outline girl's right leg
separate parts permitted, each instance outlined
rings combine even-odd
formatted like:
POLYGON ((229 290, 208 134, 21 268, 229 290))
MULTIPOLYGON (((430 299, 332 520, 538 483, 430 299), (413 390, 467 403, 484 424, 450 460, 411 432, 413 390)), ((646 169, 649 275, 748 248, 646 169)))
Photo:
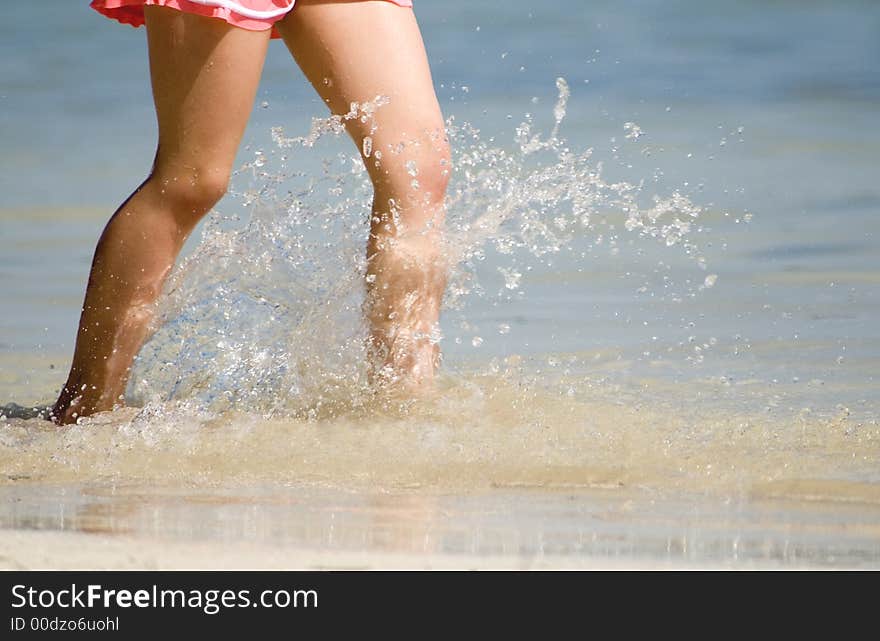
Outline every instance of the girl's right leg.
POLYGON ((145 9, 152 83, 160 136, 154 166, 150 176, 113 215, 100 238, 93 260, 70 375, 53 409, 53 419, 60 424, 74 422, 76 418, 120 406, 133 360, 146 337, 155 302, 183 244, 199 220, 225 194, 231 168, 252 107, 264 62, 270 31, 256 32, 234 27, 221 20, 188 14, 169 8, 149 6, 145 9))
POLYGON ((373 379, 378 383, 390 383, 414 390, 431 383, 440 358, 436 340, 447 269, 443 240, 445 193, 451 167, 443 117, 434 90, 427 57, 414 12, 384 1, 297 0, 295 9, 275 26, 307 77, 334 114, 347 114, 353 102, 364 103, 385 95, 391 101, 374 112, 371 118, 346 120, 346 126, 361 153, 375 190, 367 250, 365 309, 373 355, 373 379), (363 143, 369 136, 372 150, 366 151, 363 143))

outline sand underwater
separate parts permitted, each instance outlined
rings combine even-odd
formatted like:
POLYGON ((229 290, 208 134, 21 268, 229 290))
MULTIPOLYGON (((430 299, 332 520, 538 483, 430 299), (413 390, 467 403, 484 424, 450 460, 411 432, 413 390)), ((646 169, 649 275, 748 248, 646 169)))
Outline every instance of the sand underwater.
MULTIPOLYGON (((361 318, 363 250, 371 191, 357 151, 340 133, 339 118, 322 119, 319 105, 292 122, 271 98, 260 106, 229 195, 191 240, 160 301, 154 333, 135 362, 125 408, 61 429, 38 417, 64 380, 92 246, 108 213, 104 206, 44 202, 26 194, 26 175, 49 168, 31 159, 23 142, 15 163, 4 153, 5 176, 22 176, 2 186, 0 277, 0 568, 880 568, 880 406, 876 376, 880 360, 880 265, 877 261, 880 192, 871 175, 880 141, 873 119, 880 96, 880 79, 853 71, 869 38, 857 29, 832 56, 837 76, 798 75, 794 39, 759 59, 738 48, 727 78, 741 84, 725 104, 673 97, 648 82, 639 86, 647 104, 614 92, 616 73, 638 80, 640 57, 707 54, 699 40, 665 43, 641 41, 601 2, 583 22, 638 46, 580 61, 578 69, 532 71, 486 27, 460 46, 486 49, 507 74, 522 73, 524 95, 506 96, 486 78, 469 86, 440 46, 436 72, 455 156, 448 208, 449 251, 454 265, 442 321, 444 363, 435 391, 417 398, 377 393, 366 382, 361 318), (764 69, 775 69, 774 84, 755 86, 764 69)), ((844 2, 831 17, 804 9, 792 29, 804 31, 856 10, 844 2)), ((753 7, 753 37, 767 45, 777 36, 759 30, 766 17, 753 7)), ((703 27, 720 31, 714 42, 738 42, 729 22, 710 27, 708 12, 703 27)), ((368 117, 382 99, 354 107, 349 117, 368 117)), ((426 6, 423 22, 454 29, 426 6)), ((531 22, 555 29, 551 10, 531 22)), ((78 184, 89 185, 89 169, 78 169, 78 184)))

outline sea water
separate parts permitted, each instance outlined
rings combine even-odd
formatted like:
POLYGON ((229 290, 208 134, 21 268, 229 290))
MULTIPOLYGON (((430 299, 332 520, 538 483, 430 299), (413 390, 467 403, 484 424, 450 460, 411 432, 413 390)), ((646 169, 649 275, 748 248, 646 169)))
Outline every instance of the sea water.
POLYGON ((52 400, 66 374, 90 253, 105 218, 148 169, 153 136, 142 33, 117 26, 65 3, 56 13, 58 41, 30 44, 9 31, 3 42, 2 315, 0 458, 4 494, 17 506, 2 519, 3 526, 193 538, 188 513, 213 524, 199 538, 248 539, 232 522, 264 524, 256 539, 338 550, 527 555, 723 561, 739 558, 862 565, 877 563, 880 486, 877 219, 880 196, 873 176, 880 139, 872 123, 880 95, 875 32, 880 13, 871 3, 845 2, 830 7, 750 3, 721 8, 692 2, 562 3, 549 7, 417 6, 454 150, 447 232, 453 267, 441 325, 444 362, 435 392, 417 399, 375 394, 366 383, 360 310, 370 191, 358 154, 297 74, 283 47, 274 45, 230 194, 192 238, 161 299, 155 331, 136 361, 127 395, 131 407, 60 430, 32 416, 52 400), (332 537, 319 503, 345 524, 345 546, 332 537), (394 528, 398 544, 353 544, 394 528), (389 504, 404 506, 391 527, 382 517, 389 504), (670 525, 684 504, 693 506, 684 525, 670 525), (304 518, 318 523, 309 533, 289 528, 304 518), (493 521, 473 514, 508 514, 493 521))

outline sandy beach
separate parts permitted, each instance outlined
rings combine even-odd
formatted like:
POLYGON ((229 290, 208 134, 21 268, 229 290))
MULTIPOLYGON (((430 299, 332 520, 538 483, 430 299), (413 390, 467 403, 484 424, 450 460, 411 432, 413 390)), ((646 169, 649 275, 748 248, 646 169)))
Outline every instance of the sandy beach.
POLYGON ((630 569, 875 569, 880 567, 880 500, 875 486, 860 488, 831 487, 826 483, 802 483, 799 490, 790 483, 766 487, 736 500, 629 489, 489 489, 478 492, 439 493, 423 490, 382 492, 341 491, 317 486, 163 487, 118 487, 17 484, 1 488, 4 508, 0 514, 0 566, 9 569, 630 569))

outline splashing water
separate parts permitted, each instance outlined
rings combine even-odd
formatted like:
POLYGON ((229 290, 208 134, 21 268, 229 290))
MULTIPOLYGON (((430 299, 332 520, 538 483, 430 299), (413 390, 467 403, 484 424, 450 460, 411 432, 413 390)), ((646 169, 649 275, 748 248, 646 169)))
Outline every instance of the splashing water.
MULTIPOLYGON (((281 128, 272 129, 276 150, 268 154, 260 150, 238 175, 251 174, 258 187, 239 194, 250 215, 243 225, 228 229, 229 220, 215 213, 206 225, 201 244, 173 273, 159 306, 158 327, 136 362, 128 395, 134 403, 184 401, 212 413, 233 409, 271 416, 309 414, 328 406, 359 407, 370 395, 366 382, 363 322, 361 316, 365 262, 363 247, 367 236, 372 190, 359 155, 343 153, 323 161, 319 173, 289 170, 288 149, 314 147, 324 136, 340 136, 347 120, 358 118, 367 123, 388 100, 381 97, 370 103, 352 104, 349 113, 316 120, 307 136, 287 139, 281 128), (279 167, 268 167, 271 158, 279 167)), ((478 278, 480 264, 491 251, 499 263, 508 289, 516 289, 527 261, 568 249, 577 234, 599 234, 601 213, 618 212, 625 216, 625 229, 697 253, 689 235, 701 209, 677 192, 643 207, 643 186, 604 180, 601 163, 591 163, 592 150, 574 152, 559 134, 570 92, 564 80, 559 78, 552 133, 545 139, 535 128, 531 114, 516 130, 514 148, 506 149, 484 139, 476 127, 449 117, 446 129, 455 155, 447 203, 447 241, 451 270, 444 309, 466 319, 469 297, 488 297, 478 278)), ((370 137, 361 143, 364 158, 379 156, 370 137)), ((415 178, 419 168, 410 160, 406 171, 415 178)), ((604 230, 612 248, 617 236, 604 230)))

